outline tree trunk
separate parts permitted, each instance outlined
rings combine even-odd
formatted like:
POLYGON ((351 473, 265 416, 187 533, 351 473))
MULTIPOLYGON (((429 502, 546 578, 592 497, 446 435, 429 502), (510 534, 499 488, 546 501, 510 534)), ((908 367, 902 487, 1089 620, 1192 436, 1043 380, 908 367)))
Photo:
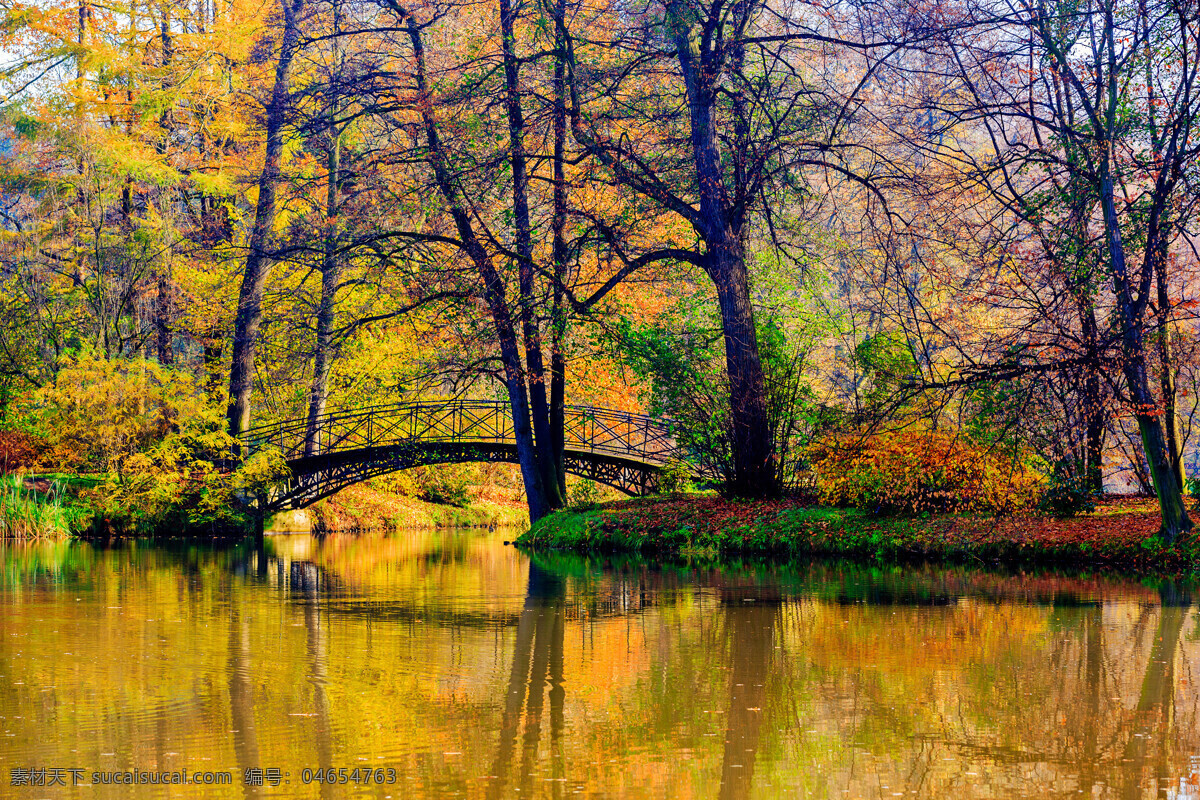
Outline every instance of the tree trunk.
POLYGON ((515 12, 510 0, 499 0, 505 80, 505 102, 509 133, 511 166, 513 178, 513 202, 520 301, 520 312, 538 467, 547 503, 551 510, 561 508, 566 502, 560 493, 548 399, 539 321, 536 314, 535 281, 530 215, 528 203, 528 183, 527 158, 524 146, 525 127, 521 105, 517 57, 515 51, 514 17, 515 12))
MULTIPOLYGON (((328 384, 336 349, 334 333, 336 296, 341 278, 341 262, 337 255, 339 205, 338 200, 341 149, 341 133, 336 126, 337 96, 330 101, 329 114, 329 130, 330 142, 327 161, 326 231, 321 269, 322 281, 320 298, 317 312, 313 378, 310 387, 305 442, 305 456, 313 456, 319 451, 318 420, 325 411, 328 395, 328 384)), ((333 43, 335 65, 340 61, 339 39, 334 36, 333 43)), ((339 33, 339 5, 334 4, 334 33, 339 33)))
POLYGON ((671 3, 668 14, 678 61, 687 91, 693 164, 700 208, 698 231, 705 243, 705 269, 716 288, 722 319, 730 393, 730 410, 732 462, 728 492, 745 497, 776 496, 779 491, 774 468, 774 444, 767 411, 766 391, 749 290, 749 278, 740 237, 740 223, 732 212, 724 184, 716 125, 713 115, 717 97, 715 82, 719 58, 711 49, 701 50, 701 43, 692 34, 689 11, 671 3))
POLYGON ((299 44, 297 16, 302 0, 281 0, 285 23, 271 100, 267 108, 265 157, 258 183, 259 192, 234 325, 228 413, 229 433, 236 438, 250 426, 252 393, 258 332, 262 317, 262 297, 270 267, 268 251, 273 232, 276 207, 276 187, 279 180, 283 130, 288 103, 290 66, 299 44))
POLYGON ((1183 437, 1177 410, 1174 368, 1172 360, 1171 333, 1168 321, 1159 331, 1157 336, 1160 359, 1160 387, 1163 398, 1164 414, 1163 421, 1166 435, 1169 461, 1173 466, 1180 491, 1184 491, 1186 484, 1186 471, 1183 450, 1183 437))
POLYGON ((1160 388, 1163 400, 1164 421, 1169 457, 1175 468, 1180 491, 1184 491, 1186 487, 1186 470, 1183 451, 1183 438, 1177 411, 1175 376, 1176 371, 1173 358, 1171 307, 1165 276, 1166 253, 1157 260, 1156 279, 1158 292, 1156 314, 1158 328, 1156 336, 1160 366, 1160 388))
POLYGON ((309 394, 309 404, 305 443, 305 455, 310 456, 316 454, 318 448, 317 435, 318 420, 325 410, 328 395, 328 382, 335 355, 334 329, 336 296, 341 276, 341 263, 336 254, 337 238, 337 197, 338 175, 340 168, 340 136, 335 135, 331 129, 332 140, 328 157, 327 232, 322 263, 322 286, 316 322, 316 337, 313 376, 309 394))
POLYGON ((738 248, 736 255, 725 248, 719 248, 708 271, 716 285, 723 327, 730 392, 731 445, 733 461, 729 490, 733 495, 746 497, 775 496, 779 490, 776 480, 774 444, 769 420, 764 377, 758 347, 745 265, 738 248))
MULTIPOLYGON (((565 339, 567 322, 563 289, 568 278, 567 249, 564 234, 567 216, 567 204, 565 166, 567 126, 565 64, 566 44, 563 40, 563 23, 556 25, 556 57, 554 71, 554 105, 552 119, 554 142, 553 175, 552 255, 554 275, 551 320, 551 378, 549 411, 552 454, 559 492, 564 503, 567 499, 565 460, 565 339)), ((566 0, 555 0, 555 14, 557 21, 565 20, 566 0)))
POLYGON ((415 75, 418 103, 427 145, 427 153, 439 191, 449 207, 459 235, 461 248, 479 272, 486 301, 498 339, 506 389, 509 399, 518 458, 532 523, 549 513, 535 449, 526 382, 514 323, 508 307, 504 283, 491 258, 476 236, 448 166, 448 160, 438 130, 428 86, 422 35, 418 24, 404 8, 395 3, 394 7, 405 22, 414 53, 415 75))
POLYGON ((1172 544, 1177 536, 1192 529, 1192 523, 1187 513, 1184 500, 1170 455, 1160 418, 1152 414, 1135 414, 1149 466, 1150 476, 1159 502, 1162 521, 1160 535, 1166 544, 1172 544))
POLYGON ((1110 154, 1101 159, 1100 199, 1104 218, 1107 249, 1122 330, 1124 373, 1155 491, 1159 502, 1162 522, 1159 534, 1167 544, 1172 544, 1179 534, 1192 530, 1192 524, 1185 507, 1177 465, 1172 459, 1159 414, 1157 401, 1150 390, 1145 361, 1145 346, 1143 320, 1133 301, 1119 222, 1116 211, 1112 178, 1109 172, 1110 154))
POLYGON ((1103 492, 1103 453, 1106 424, 1100 369, 1099 345, 1094 305, 1089 294, 1080 304, 1080 311, 1086 351, 1085 358, 1085 372, 1083 384, 1083 412, 1085 432, 1084 443, 1084 484, 1087 490, 1098 494, 1103 492))

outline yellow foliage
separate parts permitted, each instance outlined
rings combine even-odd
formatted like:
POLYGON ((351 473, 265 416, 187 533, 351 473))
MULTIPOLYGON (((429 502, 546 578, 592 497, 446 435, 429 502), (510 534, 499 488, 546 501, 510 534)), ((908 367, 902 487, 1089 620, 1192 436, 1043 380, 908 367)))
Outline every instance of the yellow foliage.
POLYGON ((954 430, 908 430, 826 437, 809 449, 808 456, 821 501, 835 505, 856 506, 878 513, 920 513, 928 511, 986 511, 1004 513, 1035 504, 1048 482, 1029 453, 979 445, 954 430))
POLYGON ((43 460, 59 469, 88 467, 105 471, 120 471, 126 460, 161 440, 182 421, 200 415, 206 400, 192 377, 144 359, 107 359, 86 353, 62 362, 54 383, 41 389, 35 396, 34 416, 51 446, 51 451, 43 460))

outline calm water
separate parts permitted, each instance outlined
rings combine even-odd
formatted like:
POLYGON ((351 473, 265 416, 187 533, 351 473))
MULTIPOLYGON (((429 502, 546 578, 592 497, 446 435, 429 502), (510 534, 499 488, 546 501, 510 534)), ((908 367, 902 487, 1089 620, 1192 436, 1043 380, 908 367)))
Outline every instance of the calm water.
POLYGON ((921 568, 881 569, 839 565, 748 566, 661 569, 639 562, 529 557, 502 544, 503 534, 410 532, 384 537, 268 538, 265 551, 128 545, 107 549, 82 544, 0 545, 0 797, 558 797, 577 794, 607 797, 1011 798, 1015 797, 1200 798, 1200 645, 1191 591, 1179 585, 921 568), (90 785, 97 772, 183 772, 230 772, 230 786, 90 785), (57 769, 67 786, 12 786, 33 768, 57 769), (346 784, 315 782, 324 767, 345 768, 346 784), (246 784, 247 770, 264 770, 263 787, 246 784))

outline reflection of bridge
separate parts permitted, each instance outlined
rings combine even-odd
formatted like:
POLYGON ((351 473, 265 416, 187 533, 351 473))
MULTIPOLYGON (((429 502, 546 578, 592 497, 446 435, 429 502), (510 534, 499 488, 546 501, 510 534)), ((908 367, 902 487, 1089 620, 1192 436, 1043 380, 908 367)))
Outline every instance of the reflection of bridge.
MULTIPOLYGON (((270 510, 304 507, 356 482, 397 470, 424 465, 471 462, 517 462, 517 454, 509 406, 506 402, 449 400, 375 406, 358 410, 328 413, 318 418, 310 455, 306 453, 307 424, 303 418, 252 428, 241 436, 250 454, 268 447, 280 448, 294 477, 267 502, 270 510)), ((568 406, 564 414, 565 471, 615 487, 629 494, 645 494, 656 490, 661 468, 683 457, 674 438, 672 422, 635 414, 599 408, 568 406)))

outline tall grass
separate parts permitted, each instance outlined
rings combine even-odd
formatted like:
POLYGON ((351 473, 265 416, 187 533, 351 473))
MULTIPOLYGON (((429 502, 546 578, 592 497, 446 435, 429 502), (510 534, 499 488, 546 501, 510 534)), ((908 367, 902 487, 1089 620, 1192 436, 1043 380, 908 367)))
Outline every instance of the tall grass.
POLYGON ((27 487, 23 476, 14 474, 0 477, 0 539, 31 539, 58 538, 69 536, 82 522, 82 511, 63 504, 62 499, 62 486, 57 482, 52 482, 50 491, 41 496, 36 490, 27 487))

